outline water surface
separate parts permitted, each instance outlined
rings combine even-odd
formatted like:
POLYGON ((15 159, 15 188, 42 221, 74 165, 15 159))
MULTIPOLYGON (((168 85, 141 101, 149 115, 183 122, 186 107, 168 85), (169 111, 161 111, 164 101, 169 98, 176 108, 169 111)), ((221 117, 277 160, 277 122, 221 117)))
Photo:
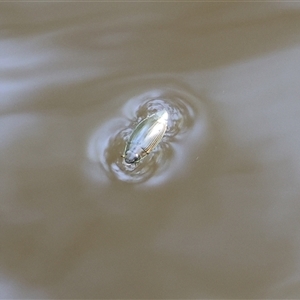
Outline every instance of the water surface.
POLYGON ((0 97, 0 240, 0 298, 289 298, 298 298, 300 294, 299 182, 300 124, 299 80, 300 58, 300 8, 298 4, 270 3, 0 3, 0 62, 1 66, 0 97), (159 147, 141 164, 142 176, 122 170, 121 155, 128 135, 136 124, 160 105, 166 105, 172 116, 167 133, 159 147))

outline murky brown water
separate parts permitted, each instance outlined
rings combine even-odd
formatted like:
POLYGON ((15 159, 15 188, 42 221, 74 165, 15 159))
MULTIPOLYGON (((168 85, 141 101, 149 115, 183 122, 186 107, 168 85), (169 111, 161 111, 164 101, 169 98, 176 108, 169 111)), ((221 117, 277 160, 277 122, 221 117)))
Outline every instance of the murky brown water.
POLYGON ((0 62, 1 66, 0 97, 0 192, 0 298, 300 298, 300 239, 299 235, 300 193, 300 5, 293 3, 13 3, 1 3, 0 8, 0 62), (139 165, 138 173, 132 173, 124 167, 121 155, 126 143, 123 139, 140 119, 149 115, 147 110, 164 103, 174 118, 160 146, 139 165))

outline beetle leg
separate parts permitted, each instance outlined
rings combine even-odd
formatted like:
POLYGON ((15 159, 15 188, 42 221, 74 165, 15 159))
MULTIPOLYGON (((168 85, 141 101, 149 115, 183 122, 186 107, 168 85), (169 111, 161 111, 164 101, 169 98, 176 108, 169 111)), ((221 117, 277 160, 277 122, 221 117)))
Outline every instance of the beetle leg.
POLYGON ((149 151, 145 150, 145 148, 141 147, 144 152, 148 155, 150 153, 150 149, 149 151))

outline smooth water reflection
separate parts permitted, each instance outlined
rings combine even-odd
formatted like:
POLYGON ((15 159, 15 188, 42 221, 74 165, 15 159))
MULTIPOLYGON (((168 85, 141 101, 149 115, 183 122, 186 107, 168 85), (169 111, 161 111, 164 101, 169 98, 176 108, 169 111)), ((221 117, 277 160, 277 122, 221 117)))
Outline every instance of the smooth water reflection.
POLYGON ((155 299, 178 298, 300 298, 299 183, 300 124, 299 51, 300 13, 298 3, 183 3, 104 3, 89 3, 1 3, 0 73, 0 241, 0 298, 95 298, 151 298, 155 299), (161 103, 168 103, 173 117, 172 129, 154 153, 139 165, 142 177, 130 175, 119 160, 127 137, 140 119, 161 103))

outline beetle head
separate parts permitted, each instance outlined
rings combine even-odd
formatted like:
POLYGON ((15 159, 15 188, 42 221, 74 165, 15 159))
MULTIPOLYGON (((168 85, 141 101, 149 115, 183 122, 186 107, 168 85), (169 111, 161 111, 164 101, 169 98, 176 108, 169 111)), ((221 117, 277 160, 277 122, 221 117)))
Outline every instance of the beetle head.
POLYGON ((135 163, 136 164, 140 159, 140 155, 136 153, 129 150, 129 152, 128 150, 124 156, 125 160, 125 161, 127 164, 131 164, 135 163))

